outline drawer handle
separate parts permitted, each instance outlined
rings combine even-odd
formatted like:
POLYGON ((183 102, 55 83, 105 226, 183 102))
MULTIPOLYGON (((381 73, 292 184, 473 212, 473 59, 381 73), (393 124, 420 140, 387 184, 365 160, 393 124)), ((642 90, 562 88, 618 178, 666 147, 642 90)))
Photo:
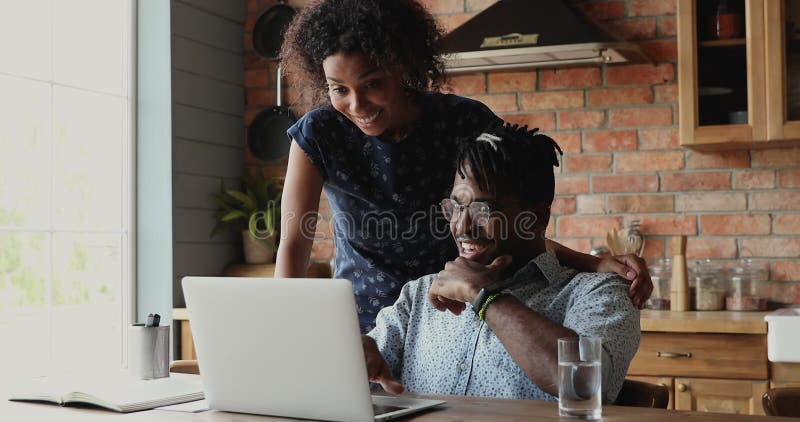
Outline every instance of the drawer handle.
POLYGON ((691 352, 687 353, 664 352, 657 352, 657 357, 670 358, 691 358, 692 355, 691 352))
POLYGON ((679 392, 684 392, 688 390, 687 384, 679 383, 677 388, 679 392))

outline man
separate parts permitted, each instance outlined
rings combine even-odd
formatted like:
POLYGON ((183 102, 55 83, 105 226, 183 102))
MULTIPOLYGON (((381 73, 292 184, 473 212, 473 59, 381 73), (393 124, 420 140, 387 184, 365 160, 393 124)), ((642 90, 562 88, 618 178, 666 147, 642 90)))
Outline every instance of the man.
POLYGON ((604 403, 612 403, 621 388, 629 363, 637 349, 640 335, 639 312, 628 297, 628 285, 614 273, 582 273, 560 266, 554 255, 545 250, 544 235, 554 194, 553 166, 558 165, 557 146, 549 137, 513 125, 490 129, 472 142, 466 142, 459 153, 451 197, 442 201, 442 209, 461 254, 439 273, 424 276, 405 285, 398 300, 378 314, 375 328, 362 338, 370 380, 379 383, 389 392, 398 393, 404 390, 427 393, 555 400, 558 394, 557 338, 580 335, 603 337, 602 390, 604 403))

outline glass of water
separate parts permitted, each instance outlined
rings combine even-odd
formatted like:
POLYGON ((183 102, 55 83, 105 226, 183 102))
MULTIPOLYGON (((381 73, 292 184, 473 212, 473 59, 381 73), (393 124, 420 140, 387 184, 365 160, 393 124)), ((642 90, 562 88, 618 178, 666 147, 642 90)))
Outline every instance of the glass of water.
POLYGON ((601 390, 602 378, 601 366, 602 338, 598 337, 584 337, 558 338, 559 416, 596 420, 601 418, 602 414, 601 390))

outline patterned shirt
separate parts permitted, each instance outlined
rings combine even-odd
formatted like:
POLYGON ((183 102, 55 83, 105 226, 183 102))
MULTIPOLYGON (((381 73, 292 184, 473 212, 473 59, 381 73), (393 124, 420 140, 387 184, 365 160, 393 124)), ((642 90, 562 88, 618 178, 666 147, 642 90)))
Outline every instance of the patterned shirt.
MULTIPOLYGON (((546 400, 558 400, 534 384, 517 365, 487 324, 480 321, 470 304, 459 316, 435 310, 426 297, 435 273, 405 284, 395 305, 382 310, 378 315, 375 329, 367 334, 375 339, 381 353, 391 368, 394 378, 403 384, 407 390, 422 393, 546 400)), ((622 385, 628 366, 638 347, 640 334, 639 313, 628 297, 628 285, 613 273, 580 273, 561 266, 552 253, 542 253, 513 275, 511 293, 530 308, 548 319, 585 336, 603 337, 602 376, 603 403, 613 403, 622 385)))
POLYGON ((405 139, 397 143, 388 143, 364 134, 350 121, 330 106, 310 111, 287 131, 322 174, 324 189, 332 210, 335 247, 335 277, 348 279, 353 283, 362 331, 366 332, 374 326, 374 317, 380 309, 395 302, 404 283, 430 273, 438 271, 457 254, 447 223, 437 207, 440 201, 449 195, 455 172, 455 161, 458 139, 475 136, 499 119, 485 105, 470 99, 446 94, 425 94, 420 97, 421 117, 405 139))

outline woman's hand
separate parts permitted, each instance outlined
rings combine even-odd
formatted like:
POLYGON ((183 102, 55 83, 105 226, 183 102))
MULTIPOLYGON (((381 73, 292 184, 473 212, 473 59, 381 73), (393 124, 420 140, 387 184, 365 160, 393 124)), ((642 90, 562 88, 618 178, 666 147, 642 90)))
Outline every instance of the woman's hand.
POLYGON ((634 305, 642 309, 649 298, 653 290, 653 284, 647 268, 646 262, 641 258, 633 254, 620 255, 603 258, 597 265, 596 272, 614 272, 632 283, 629 288, 629 295, 634 305))

